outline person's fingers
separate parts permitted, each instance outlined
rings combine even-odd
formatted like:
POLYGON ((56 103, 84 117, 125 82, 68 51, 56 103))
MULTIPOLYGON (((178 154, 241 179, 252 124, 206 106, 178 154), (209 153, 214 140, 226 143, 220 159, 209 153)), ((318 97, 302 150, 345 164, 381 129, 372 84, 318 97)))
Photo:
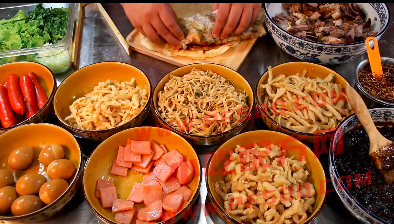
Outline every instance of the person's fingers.
POLYGON ((184 34, 178 24, 177 25, 176 17, 175 13, 170 13, 168 12, 173 11, 171 7, 169 6, 165 6, 170 8, 165 9, 167 10, 161 11, 159 12, 159 16, 164 24, 167 28, 174 36, 180 40, 183 40, 184 38, 184 34))
POLYGON ((153 27, 157 32, 160 36, 161 36, 171 45, 177 48, 181 48, 182 46, 181 42, 172 34, 170 30, 168 30, 164 23, 161 20, 158 14, 157 17, 153 18, 152 17, 151 23, 153 27))
POLYGON ((255 23, 258 17, 261 10, 261 5, 259 4, 257 4, 257 6, 253 8, 253 15, 251 20, 250 25, 251 26, 255 23))
POLYGON ((146 35, 145 36, 150 40, 155 43, 160 43, 161 41, 154 27, 149 23, 145 23, 142 27, 143 31, 146 35))
POLYGON ((243 9, 243 5, 232 6, 231 9, 230 14, 229 14, 227 22, 220 35, 220 38, 223 39, 227 38, 234 30, 236 27, 241 17, 243 9))
POLYGON ((250 26, 253 14, 253 5, 247 5, 243 10, 242 12, 241 19, 237 27, 233 33, 234 34, 236 35, 241 33, 246 30, 250 26))
POLYGON ((221 3, 213 3, 212 7, 212 11, 214 11, 218 9, 220 4, 221 3))
POLYGON ((230 12, 232 3, 221 3, 219 6, 218 11, 216 15, 216 18, 212 33, 213 38, 217 38, 220 34, 222 30, 225 25, 230 12))

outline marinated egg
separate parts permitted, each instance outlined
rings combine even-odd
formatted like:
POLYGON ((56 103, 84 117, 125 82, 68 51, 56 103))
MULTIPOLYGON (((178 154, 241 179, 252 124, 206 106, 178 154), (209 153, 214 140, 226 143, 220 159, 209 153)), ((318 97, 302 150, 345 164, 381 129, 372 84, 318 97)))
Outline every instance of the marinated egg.
POLYGON ((39 191, 39 196, 42 202, 46 203, 44 204, 49 204, 56 200, 57 198, 65 192, 68 187, 68 182, 63 179, 54 179, 52 180, 51 180, 42 185, 39 191))
POLYGON ((73 162, 69 160, 65 159, 59 159, 50 163, 47 168, 47 171, 46 171, 49 178, 54 179, 68 179, 74 174, 75 170, 75 166, 73 162))
POLYGON ((6 186, 0 189, 0 214, 4 215, 11 211, 11 207, 13 203, 17 198, 17 193, 14 187, 10 186, 6 186))
POLYGON ((5 186, 12 185, 14 182, 14 177, 11 171, 10 171, 6 169, 0 169, 0 188, 4 187, 5 186))
POLYGON ((23 195, 15 200, 12 204, 11 211, 13 215, 18 216, 27 214, 38 210, 41 208, 42 208, 42 203, 39 197, 38 197, 34 195, 23 195))
POLYGON ((63 159, 64 157, 64 152, 63 148, 59 145, 55 144, 52 144, 47 146, 43 149, 42 149, 39 155, 39 162, 46 166, 50 164, 53 161, 59 159, 63 159))
POLYGON ((30 147, 21 147, 12 151, 8 158, 8 166, 11 168, 15 170, 24 170, 29 167, 32 163, 34 158, 34 152, 32 148, 30 147))
POLYGON ((41 186, 46 182, 46 178, 43 175, 31 173, 32 174, 26 174, 19 178, 16 184, 16 190, 19 195, 33 195, 38 194, 41 186))

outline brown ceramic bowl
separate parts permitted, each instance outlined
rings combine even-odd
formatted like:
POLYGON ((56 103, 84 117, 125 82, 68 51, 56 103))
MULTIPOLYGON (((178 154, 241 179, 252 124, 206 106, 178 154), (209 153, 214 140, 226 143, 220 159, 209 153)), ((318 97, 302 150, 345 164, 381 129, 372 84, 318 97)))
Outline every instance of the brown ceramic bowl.
MULTIPOLYGON (((152 140, 160 144, 164 144, 169 151, 176 149, 189 160, 194 164, 195 175, 192 181, 187 185, 192 192, 192 196, 184 207, 176 213, 174 220, 179 221, 183 216, 182 214, 193 205, 198 198, 201 180, 200 181, 201 166, 197 155, 192 146, 187 141, 177 134, 168 130, 157 127, 144 126, 128 129, 120 132, 110 137, 104 141, 94 150, 86 164, 83 179, 83 191, 86 202, 98 218, 105 223, 115 224, 115 214, 111 212, 111 209, 104 209, 101 205, 101 200, 95 197, 96 186, 97 180, 109 180, 113 181, 116 188, 119 199, 127 199, 133 187, 134 183, 142 183, 143 174, 128 170, 127 176, 121 177, 110 174, 111 168, 117 153, 118 147, 122 145, 126 145, 128 139, 139 140, 152 140), (145 135, 141 133, 150 133, 145 135)), ((131 223, 135 223, 137 215, 137 210, 131 223)), ((144 203, 136 203, 135 207, 140 208, 144 203)))
POLYGON ((75 164, 76 170, 73 176, 68 180, 69 186, 65 192, 60 197, 50 204, 45 206, 34 212, 25 215, 17 216, 10 215, 4 216, 0 216, 1 221, 9 223, 14 223, 40 222, 52 216, 58 212, 70 201, 77 191, 82 181, 83 163, 83 154, 78 143, 74 137, 74 136, 62 128, 51 124, 43 123, 39 124, 27 124, 11 129, 0 136, 0 168, 9 170, 14 173, 15 181, 24 174, 31 173, 38 173, 47 176, 45 171, 47 167, 39 163, 38 156, 43 146, 44 147, 48 144, 58 144, 65 150, 65 158, 70 160, 75 164), (8 166, 8 156, 13 150, 23 146, 28 146, 33 148, 35 153, 35 158, 33 164, 25 170, 21 171, 15 171, 8 166))
POLYGON ((226 223, 233 224, 241 224, 231 215, 225 211, 223 200, 215 190, 214 184, 219 181, 224 181, 223 168, 224 162, 229 159, 229 151, 235 149, 238 144, 248 149, 252 147, 254 143, 264 142, 264 144, 268 143, 278 145, 283 149, 286 150, 286 157, 294 156, 295 159, 300 159, 301 155, 305 156, 307 169, 310 173, 306 181, 314 185, 316 192, 316 201, 313 207, 313 211, 304 222, 300 224, 307 224, 312 222, 318 215, 323 208, 326 194, 326 180, 323 168, 319 160, 307 146, 290 136, 279 132, 264 130, 258 130, 243 133, 234 137, 222 144, 219 148, 209 160, 206 175, 206 180, 209 198, 213 204, 219 215, 226 223))
POLYGON ((54 105, 55 115, 61 126, 69 131, 76 137, 86 139, 97 141, 102 141, 116 133, 131 127, 135 127, 141 124, 147 115, 150 107, 151 99, 151 84, 149 79, 142 71, 131 65, 119 62, 100 62, 82 68, 76 71, 66 78, 59 86, 54 98, 54 105), (136 84, 142 88, 147 89, 148 93, 148 101, 139 114, 128 122, 117 127, 105 130, 92 131, 79 129, 72 126, 64 120, 67 116, 71 114, 69 107, 75 100, 83 96, 87 93, 92 91, 94 86, 101 82, 108 80, 108 79, 120 81, 129 81, 134 77, 136 80, 136 84))
POLYGON ((18 115, 18 116, 22 121, 15 125, 7 128, 3 128, 0 123, 0 134, 5 132, 13 128, 24 124, 35 123, 40 123, 44 121, 51 116, 53 109, 52 105, 54 96, 57 88, 56 79, 51 71, 45 66, 41 64, 33 62, 22 61, 20 62, 14 62, 2 65, 0 65, 0 84, 3 84, 9 75, 13 73, 20 77, 28 74, 28 72, 33 72, 36 76, 47 95, 48 99, 47 103, 34 115, 27 119, 23 117, 18 115))
POLYGON ((168 82, 171 76, 182 76, 186 74, 191 72, 192 68, 196 68, 205 71, 210 70, 223 77, 232 81, 238 89, 245 90, 248 97, 248 104, 249 108, 245 108, 245 115, 247 112, 246 118, 237 125, 230 130, 225 132, 214 135, 203 136, 203 135, 188 134, 182 131, 180 131, 174 128, 170 130, 180 135, 194 145, 201 145, 206 146, 215 145, 219 144, 236 135, 242 131, 250 120, 253 107, 253 91, 251 87, 245 78, 237 72, 231 69, 221 65, 206 63, 201 64, 192 64, 181 67, 171 72, 164 76, 156 86, 154 90, 153 97, 153 105, 155 114, 159 123, 160 127, 169 127, 169 124, 163 119, 158 111, 158 93, 164 89, 164 85, 168 82))
MULTIPOLYGON (((268 77, 268 69, 261 77, 255 88, 256 94, 255 100, 257 109, 264 123, 272 130, 282 132, 292 136, 304 142, 309 143, 319 143, 320 139, 322 139, 324 135, 332 135, 335 131, 335 129, 331 130, 324 130, 314 133, 309 133, 296 131, 286 127, 280 124, 273 119, 271 117, 263 108, 264 97, 268 96, 265 94, 262 95, 262 90, 260 87, 261 84, 266 84, 268 77)), ((287 62, 289 63, 280 64, 272 67, 273 78, 274 77, 281 74, 287 75, 285 76, 293 75, 299 72, 300 74, 305 68, 308 72, 305 76, 312 78, 316 78, 318 77, 323 79, 331 73, 335 74, 334 75, 334 82, 341 84, 344 88, 349 84, 341 75, 330 69, 321 65, 311 63, 307 62, 287 62)))

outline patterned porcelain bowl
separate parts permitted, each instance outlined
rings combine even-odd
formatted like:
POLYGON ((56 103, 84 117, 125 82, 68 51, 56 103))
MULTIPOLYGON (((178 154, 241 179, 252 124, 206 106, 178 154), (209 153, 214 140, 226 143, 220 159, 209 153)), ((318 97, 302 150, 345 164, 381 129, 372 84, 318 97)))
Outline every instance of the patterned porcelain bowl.
MULTIPOLYGON (((319 142, 326 142, 326 139, 331 137, 335 130, 328 130, 311 133, 301 132, 293 130, 282 125, 277 122, 269 116, 263 105, 264 99, 268 94, 263 94, 260 85, 267 83, 268 77, 268 71, 266 71, 261 77, 255 88, 255 98, 256 110, 258 110, 261 118, 268 128, 272 130, 282 132, 286 134, 290 135, 298 139, 303 142, 308 143, 315 145, 319 145, 319 142)), ((281 64, 272 67, 272 72, 274 77, 278 75, 283 74, 287 76, 297 74, 295 73, 300 73, 305 69, 309 72, 305 75, 310 78, 315 78, 319 77, 323 79, 331 73, 335 75, 334 82, 342 85, 343 88, 350 84, 339 74, 332 70, 324 66, 307 62, 290 62, 281 64)), ((313 150, 316 150, 320 147, 318 147, 313 150)))
POLYGON ((154 90, 153 97, 153 104, 155 115, 159 123, 160 127, 166 127, 170 128, 168 123, 163 119, 158 111, 158 93, 164 89, 164 85, 168 82, 171 76, 182 76, 190 72, 191 72, 192 68, 196 68, 205 71, 210 70, 232 81, 238 89, 245 90, 248 96, 248 108, 243 108, 245 109, 240 112, 246 114, 246 118, 237 125, 231 129, 225 132, 219 134, 207 136, 188 134, 183 131, 180 131, 174 128, 170 130, 180 135, 194 145, 201 145, 206 146, 217 145, 240 133, 246 126, 250 120, 253 107, 253 91, 250 85, 244 77, 237 72, 231 69, 221 65, 206 63, 201 64, 192 64, 181 67, 171 72, 164 76, 156 86, 154 90))
POLYGON ((146 117, 150 108, 151 98, 151 84, 149 79, 142 71, 131 65, 119 62, 100 62, 82 68, 76 71, 65 79, 63 81, 59 86, 54 98, 54 108, 56 118, 62 127, 69 131, 76 137, 86 139, 97 141, 102 141, 114 134, 123 130, 140 125, 146 117), (106 130, 90 131, 78 129, 72 126, 64 120, 64 119, 71 114, 69 106, 77 99, 92 91, 94 86, 109 79, 111 80, 124 81, 129 81, 135 77, 137 86, 148 90, 148 101, 138 115, 128 122, 120 126, 106 130))
MULTIPOLYGON (((359 63, 359 64, 356 69, 355 73, 355 77, 357 90, 363 98, 363 99, 368 107, 368 108, 381 107, 394 107, 394 103, 386 101, 379 99, 372 95, 368 92, 363 87, 359 81, 358 77, 358 73, 364 68, 367 66, 371 66, 369 64, 369 60, 367 59, 359 63)), ((392 58, 385 57, 381 57, 381 61, 382 65, 387 65, 394 66, 394 59, 392 58)))
POLYGON ((45 175, 46 167, 42 167, 38 160, 38 156, 41 149, 40 145, 47 144, 58 144, 64 149, 66 158, 70 160, 75 164, 76 170, 74 176, 67 181, 69 185, 65 192, 60 197, 50 204, 42 207, 41 209, 31 213, 19 216, 14 216, 10 215, 4 216, 0 216, 1 223, 38 223, 56 214, 70 201, 77 191, 82 181, 83 164, 84 162, 83 154, 78 143, 71 133, 62 128, 51 124, 43 123, 39 124, 28 124, 19 126, 8 131, 0 136, 0 166, 3 169, 7 169, 14 173, 15 179, 16 180, 23 175, 29 173, 39 173, 45 175), (15 149, 24 146, 32 147, 35 153, 35 159, 32 165, 24 171, 15 171, 10 168, 7 163, 9 154, 15 149))
MULTIPOLYGON (((264 6, 267 27, 269 32, 278 46, 288 54, 301 60, 311 62, 328 65, 340 64, 348 62, 353 60, 362 54, 366 52, 364 42, 360 42, 352 44, 345 44, 337 45, 318 43, 318 42, 298 37, 286 31, 273 21, 273 17, 282 12, 286 12, 281 3, 265 3, 265 8, 264 6)), ((390 23, 390 12, 388 6, 384 3, 359 3, 369 18, 378 18, 374 25, 374 30, 379 32, 375 37, 378 40, 387 29, 390 23)))
POLYGON ((43 122, 50 117, 53 111, 53 101, 55 93, 57 88, 56 79, 50 69, 43 65, 38 63, 32 62, 23 61, 19 62, 15 62, 6 64, 0 66, 0 85, 4 83, 8 76, 13 73, 20 77, 27 74, 32 71, 36 76, 43 88, 47 95, 48 99, 47 103, 34 115, 28 119, 24 119, 19 123, 13 126, 6 128, 2 128, 0 123, 0 135, 5 132, 13 128, 24 124, 35 123, 39 123, 43 122))
MULTIPOLYGON (((356 200, 342 184, 342 181, 338 181, 340 177, 335 164, 335 153, 338 148, 338 145, 340 145, 341 137, 346 132, 350 130, 360 123, 357 117, 353 114, 343 121, 333 136, 330 148, 329 155, 329 171, 335 190, 339 196, 345 207, 349 210, 352 215, 365 223, 372 224, 389 224, 389 222, 383 220, 375 215, 369 211, 356 200)), ((390 108, 376 108, 374 109, 369 109, 373 121, 394 121, 394 109, 390 108)))
MULTIPOLYGON (((306 166, 310 173, 308 176, 307 181, 313 184, 316 190, 315 197, 316 201, 312 208, 313 209, 312 213, 304 221, 298 222, 301 224, 306 224, 311 223, 319 214, 323 208, 326 195, 326 179, 324 171, 320 161, 308 147, 294 138, 283 133, 265 130, 257 130, 255 131, 245 132, 230 139, 220 146, 209 160, 207 169, 206 170, 206 180, 209 199, 213 202, 213 207, 217 210, 219 215, 226 223, 233 224, 242 224, 229 214, 224 207, 224 202, 215 189, 215 183, 224 180, 223 169, 225 161, 229 159, 229 150, 233 151, 238 144, 246 148, 250 148, 253 147, 254 143, 265 142, 264 144, 274 144, 279 145, 282 149, 286 150, 286 157, 293 157, 296 159, 300 159, 301 155, 304 155, 306 159, 306 166)), ((273 223, 272 221, 270 222, 263 222, 266 223, 273 223)), ((248 173, 252 171, 244 171, 248 173)), ((266 201, 267 204, 271 202, 266 201)))

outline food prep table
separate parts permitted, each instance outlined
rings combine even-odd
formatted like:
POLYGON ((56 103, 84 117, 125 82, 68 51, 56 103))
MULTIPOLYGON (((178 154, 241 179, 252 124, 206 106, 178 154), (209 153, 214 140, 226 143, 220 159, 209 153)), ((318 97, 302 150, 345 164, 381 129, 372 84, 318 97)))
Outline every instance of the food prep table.
MULTIPOLYGON (((144 72, 150 78, 153 88, 160 79, 169 72, 178 67, 132 51, 131 57, 127 54, 99 10, 96 4, 88 4, 85 9, 85 17, 81 39, 79 67, 103 61, 118 61, 128 63, 135 66, 144 72)), ((261 75, 267 70, 267 66, 271 66, 291 61, 299 61, 283 51, 276 45, 271 36, 268 34, 259 39, 237 72, 245 77, 253 89, 261 75)), ((39 224, 95 224, 102 223, 93 213, 84 200, 81 186, 74 198, 56 215, 39 224)), ((205 167, 209 159, 208 155, 216 150, 219 146, 213 147, 194 147, 200 158, 203 171, 199 198, 193 207, 197 206, 197 211, 194 218, 179 221, 178 223, 198 224, 224 224, 213 209, 207 213, 204 206, 210 203, 207 194, 205 178, 205 167)), ((325 205, 319 216, 311 223, 316 224, 356 224, 361 223, 346 210, 333 188, 332 184, 328 180, 325 205)), ((125 15, 121 6, 117 3, 102 3, 104 7, 124 37, 130 33, 133 28, 125 15)), ((379 42, 381 56, 394 57, 394 27, 392 23, 379 42)), ((354 87, 354 73, 358 63, 367 58, 366 54, 349 63, 330 67, 343 76, 354 87)), ((260 129, 268 129, 260 119, 253 116, 245 131, 260 129)), ((97 145, 97 143, 84 140, 79 140, 86 159, 97 145)), ((328 172, 328 152, 319 156, 325 170, 327 179, 330 179, 328 172)), ((153 125, 153 108, 141 126, 153 125)), ((56 76, 58 85, 68 75, 72 73, 72 69, 62 74, 56 76)), ((388 3, 390 10, 394 13, 394 3, 388 3)), ((317 146, 308 145, 314 151, 317 146)), ((0 6, 7 6, 7 3, 0 3, 0 6)), ((55 123, 57 122, 53 119, 48 122, 55 123)))

